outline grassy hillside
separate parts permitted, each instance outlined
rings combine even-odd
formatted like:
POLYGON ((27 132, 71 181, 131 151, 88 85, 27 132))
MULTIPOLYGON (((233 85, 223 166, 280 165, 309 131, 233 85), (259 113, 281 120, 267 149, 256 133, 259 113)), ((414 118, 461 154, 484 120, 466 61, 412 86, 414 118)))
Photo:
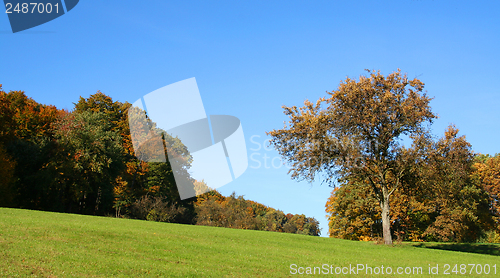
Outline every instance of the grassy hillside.
MULTIPOLYGON (((394 275, 367 275, 365 270, 360 270, 357 275, 340 275, 344 277, 429 277, 429 266, 439 266, 439 274, 431 277, 443 277, 457 276, 452 272, 454 264, 490 264, 490 275, 469 275, 470 266, 467 266, 467 274, 461 277, 498 277, 500 273, 500 261, 498 256, 421 248, 406 245, 391 247, 365 242, 357 242, 292 234, 183 225, 100 217, 0 208, 0 277, 199 277, 277 277, 304 276, 292 272, 308 270, 300 267, 320 267, 324 264, 333 265, 329 270, 335 271, 335 267, 354 267, 358 264, 366 265, 376 271, 390 267, 394 275), (407 268, 422 267, 423 275, 396 275, 397 267, 407 268), (450 275, 443 275, 445 264, 451 264, 450 275), (493 265, 497 268, 495 276, 493 265)), ((321 275, 333 277, 338 275, 321 275)))

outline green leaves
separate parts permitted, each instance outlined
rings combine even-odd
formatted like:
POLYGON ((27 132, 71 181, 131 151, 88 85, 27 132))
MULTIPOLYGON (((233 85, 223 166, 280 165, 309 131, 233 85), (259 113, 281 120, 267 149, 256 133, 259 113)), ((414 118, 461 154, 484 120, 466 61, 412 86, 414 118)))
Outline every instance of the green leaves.
POLYGON ((109 210, 112 205, 113 184, 118 175, 124 168, 124 152, 119 134, 111 129, 111 124, 105 113, 101 112, 82 111, 69 113, 53 124, 54 132, 54 138, 58 144, 59 150, 56 159, 52 160, 52 167, 59 169, 64 169, 63 174, 66 178, 60 179, 59 182, 64 184, 64 188, 70 188, 69 202, 80 203, 78 211, 84 213, 96 213, 101 210, 109 210))

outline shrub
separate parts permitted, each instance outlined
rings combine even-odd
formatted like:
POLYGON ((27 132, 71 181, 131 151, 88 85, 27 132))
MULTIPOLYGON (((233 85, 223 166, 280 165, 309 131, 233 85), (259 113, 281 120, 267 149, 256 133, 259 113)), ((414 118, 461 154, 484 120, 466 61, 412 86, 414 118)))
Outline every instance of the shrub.
POLYGON ((132 215, 134 218, 151 221, 164 222, 177 222, 176 220, 182 216, 186 212, 186 208, 178 206, 175 202, 170 204, 161 197, 154 197, 146 195, 135 201, 132 206, 132 215))

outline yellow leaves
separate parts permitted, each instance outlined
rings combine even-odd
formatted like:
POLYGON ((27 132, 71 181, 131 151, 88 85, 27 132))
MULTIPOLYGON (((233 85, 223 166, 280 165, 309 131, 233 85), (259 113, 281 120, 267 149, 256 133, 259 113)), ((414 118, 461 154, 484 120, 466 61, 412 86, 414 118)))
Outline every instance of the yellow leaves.
POLYGON ((120 176, 118 176, 115 180, 115 184, 113 188, 113 192, 115 197, 115 202, 121 200, 123 196, 127 195, 129 193, 128 190, 128 182, 125 180, 120 176))
POLYGON ((424 242, 424 241, 421 234, 419 233, 414 232, 410 232, 410 234, 408 236, 409 240, 415 242, 424 242))
POLYGON ((338 189, 339 188, 335 188, 331 193, 330 197, 328 198, 326 203, 325 206, 326 209, 325 210, 326 212, 332 215, 334 214, 336 201, 337 198, 335 194, 338 189))
POLYGON ((367 242, 368 241, 372 241, 373 239, 373 238, 369 236, 362 235, 359 237, 359 241, 363 241, 367 242))
POLYGON ((455 126, 456 125, 450 125, 445 132, 445 138, 446 140, 450 140, 457 137, 457 135, 459 131, 455 126))
POLYGON ((153 193, 158 193, 160 190, 160 186, 158 185, 154 186, 151 186, 148 190, 149 192, 155 194, 153 193))
MULTIPOLYGON (((490 196, 490 202, 492 206, 493 211, 497 217, 500 216, 500 200, 491 196, 500 196, 500 155, 497 155, 493 157, 487 156, 478 156, 476 163, 474 165, 475 171, 473 176, 478 179, 480 183, 482 188, 487 191, 490 196)), ((497 223, 498 227, 496 228, 500 229, 500 223, 497 223)))

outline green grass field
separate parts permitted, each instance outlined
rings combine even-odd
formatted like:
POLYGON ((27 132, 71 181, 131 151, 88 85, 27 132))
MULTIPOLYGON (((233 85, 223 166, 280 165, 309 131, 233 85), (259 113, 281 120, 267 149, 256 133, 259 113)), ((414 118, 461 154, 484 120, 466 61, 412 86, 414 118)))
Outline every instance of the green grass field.
MULTIPOLYGON (((316 269, 316 274, 320 269, 325 277, 447 277, 453 276, 470 277, 500 277, 500 256, 435 249, 437 244, 419 245, 406 244, 391 246, 378 245, 368 242, 357 242, 292 234, 172 224, 133 220, 0 208, 0 277, 279 277, 312 276, 292 273, 316 269), (466 274, 462 275, 453 273, 454 264, 458 264, 456 271, 460 273, 460 264, 466 264, 466 274), (438 265, 439 275, 429 275, 429 264, 432 268, 438 265), (483 274, 474 275, 480 268, 475 265, 471 275, 469 264, 480 264, 483 274), (398 270, 412 272, 420 269, 424 274, 397 274, 398 270), (385 274, 389 266, 393 275, 381 274, 383 265, 385 274), (334 275, 336 271, 352 272, 347 275, 334 275), (490 266, 489 275, 484 274, 486 264, 490 266), (448 275, 444 275, 446 264, 450 265, 448 275), (365 269, 357 271, 357 264, 363 265, 365 269), (367 273, 366 267, 372 267, 372 274, 367 273)), ((494 254, 500 245, 486 245, 487 253, 494 254)), ((459 250, 466 251, 474 249, 474 245, 464 245, 459 250)))

